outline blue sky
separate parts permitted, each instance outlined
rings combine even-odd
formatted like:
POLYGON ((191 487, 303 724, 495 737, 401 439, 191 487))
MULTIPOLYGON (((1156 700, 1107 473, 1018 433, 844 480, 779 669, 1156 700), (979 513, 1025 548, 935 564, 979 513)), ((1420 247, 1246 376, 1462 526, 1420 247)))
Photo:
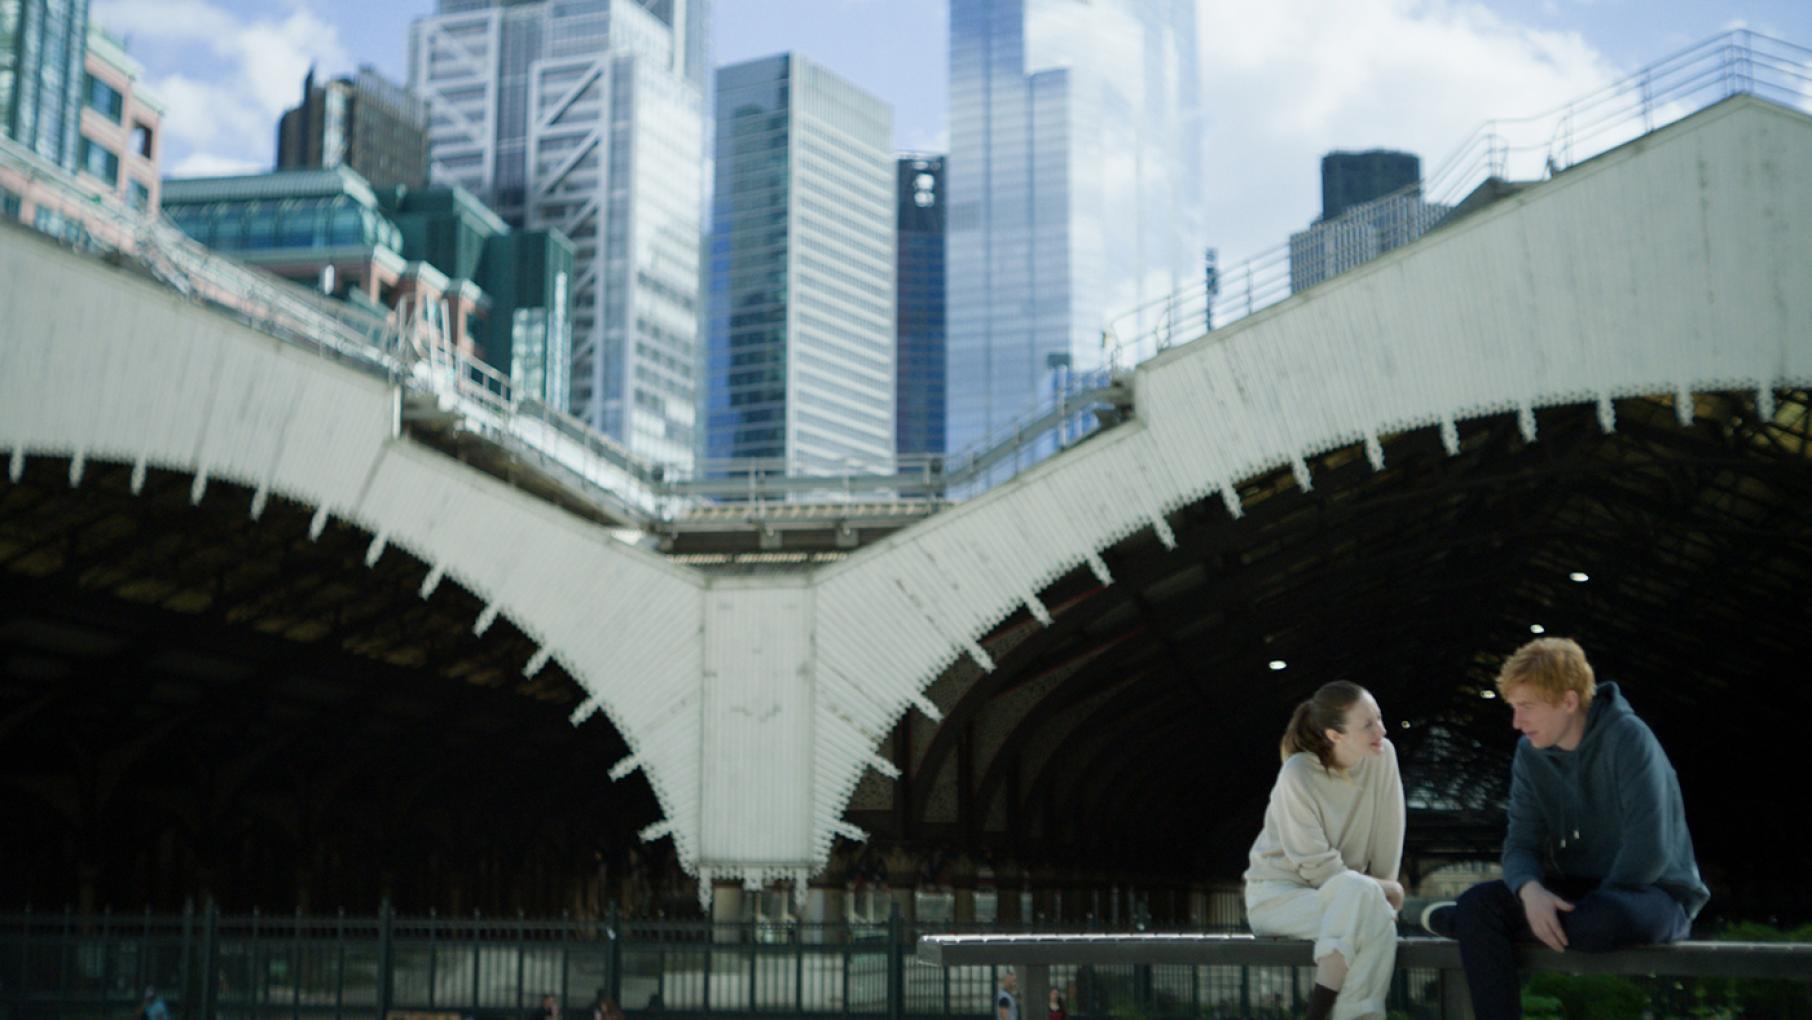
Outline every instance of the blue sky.
MULTIPOLYGON (((1385 146, 1419 152, 1430 170, 1485 119, 1545 112, 1721 30, 1739 25, 1812 47, 1812 0, 1198 0, 1206 109, 1210 229, 1226 264, 1281 242, 1318 212, 1318 157, 1328 149, 1385 146)), ((368 62, 401 81, 410 20, 433 9, 434 0, 91 0, 93 19, 124 37, 166 106, 165 173, 185 175, 256 170, 273 162, 276 116, 295 100, 310 62, 332 73, 368 62)), ((939 151, 945 144, 946 0, 716 0, 713 43, 718 64, 789 50, 802 52, 893 104, 899 147, 939 151)))

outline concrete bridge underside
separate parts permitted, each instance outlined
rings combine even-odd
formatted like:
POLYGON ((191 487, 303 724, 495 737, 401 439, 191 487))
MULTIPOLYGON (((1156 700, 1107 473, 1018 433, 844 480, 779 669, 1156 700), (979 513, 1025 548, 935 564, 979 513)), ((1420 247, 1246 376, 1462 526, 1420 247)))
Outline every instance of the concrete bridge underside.
POLYGON ((1337 672, 1376 684, 1424 767, 1417 780, 1455 809, 1483 804, 1506 745, 1473 687, 1534 622, 1594 639, 1663 728, 1733 734, 1752 721, 1737 699, 1752 684, 1789 712, 1806 696, 1776 679, 1804 660, 1805 501, 1804 392, 1812 373, 1812 126, 1798 113, 1739 97, 1580 165, 1357 270, 1141 366, 1133 378, 1135 417, 1004 486, 827 567, 791 576, 705 578, 409 439, 392 385, 242 328, 131 275, 14 232, 0 242, 0 447, 29 479, 47 462, 84 493, 103 472, 188 479, 175 495, 208 504, 219 481, 241 486, 248 515, 287 499, 313 528, 337 521, 357 530, 377 571, 398 556, 470 593, 468 630, 513 625, 517 674, 570 676, 575 720, 601 709, 627 747, 610 774, 644 776, 657 805, 641 837, 671 840, 680 865, 701 878, 802 881, 865 827, 904 841, 1115 866, 1226 868, 1243 842, 1286 702, 1337 672))

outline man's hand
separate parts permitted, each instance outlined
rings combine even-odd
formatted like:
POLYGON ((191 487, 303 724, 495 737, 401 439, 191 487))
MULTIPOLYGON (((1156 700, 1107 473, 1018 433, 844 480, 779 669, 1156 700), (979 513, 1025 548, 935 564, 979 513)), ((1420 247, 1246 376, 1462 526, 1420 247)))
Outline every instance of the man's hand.
POLYGON ((1403 886, 1398 882, 1392 879, 1378 878, 1374 876, 1373 880, 1379 884, 1382 889, 1389 904, 1394 911, 1401 911, 1404 902, 1405 894, 1403 886))
POLYGON ((1538 882, 1530 881, 1520 889, 1519 894, 1529 926, 1536 937, 1544 944, 1556 951, 1564 951, 1567 945, 1567 938, 1558 915, 1558 911, 1572 912, 1575 905, 1553 894, 1538 882))

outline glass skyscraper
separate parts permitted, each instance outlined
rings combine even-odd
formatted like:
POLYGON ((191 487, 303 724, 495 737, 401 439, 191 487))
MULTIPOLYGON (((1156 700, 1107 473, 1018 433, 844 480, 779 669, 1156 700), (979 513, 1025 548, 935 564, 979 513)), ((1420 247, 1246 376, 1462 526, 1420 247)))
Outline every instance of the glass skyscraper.
POLYGON ((431 180, 466 187, 517 228, 561 230, 573 243, 571 411, 649 460, 689 467, 697 444, 697 374, 700 352, 704 96, 697 83, 709 18, 706 0, 440 0, 437 12, 412 25, 409 85, 430 103, 431 180))
POLYGON ((945 453, 945 247, 944 156, 913 155, 897 161, 896 198, 896 451, 904 456, 945 453))
POLYGON ((894 462, 894 169, 891 108, 807 59, 787 54, 727 66, 717 71, 716 178, 711 255, 711 296, 707 450, 709 458, 778 458, 792 474, 889 473, 894 462))
POLYGON ((1108 319, 1201 283, 1205 237, 1201 102, 1193 0, 950 0, 950 150, 948 161, 948 330, 947 447, 953 452, 994 433, 1068 385, 1069 376, 1102 364, 1101 332, 1108 319))
POLYGON ((80 113, 84 103, 88 0, 0 0, 0 130, 42 157, 72 172, 77 167, 80 113))

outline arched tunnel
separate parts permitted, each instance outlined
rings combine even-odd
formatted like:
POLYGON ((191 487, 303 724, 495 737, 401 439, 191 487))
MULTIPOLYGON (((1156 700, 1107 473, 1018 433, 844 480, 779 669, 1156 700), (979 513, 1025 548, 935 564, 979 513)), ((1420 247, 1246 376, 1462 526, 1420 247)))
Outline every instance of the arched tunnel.
POLYGON ((628 750, 602 712, 574 728, 567 718, 585 694, 556 661, 525 677, 537 646, 504 617, 475 634, 484 605, 450 577, 431 584, 429 566, 392 544, 368 565, 374 536, 336 520, 311 539, 312 508, 271 496, 254 519, 252 490, 215 478, 193 502, 193 475, 146 469, 136 488, 131 465, 28 456, 16 482, 0 481, 0 811, 0 905, 165 910, 212 899, 228 910, 373 911, 384 897, 402 911, 594 913, 609 899, 656 911, 666 897, 690 904, 667 843, 642 846, 635 832, 660 817, 652 790, 639 775, 611 783, 606 770, 628 750))
MULTIPOLYGON (((1514 413, 1462 421, 1448 444, 1434 427, 1384 437, 1380 470, 1357 442, 1310 460, 1307 489, 1287 467, 1240 485, 1241 517, 1230 516, 1218 495, 1169 514, 1174 550, 1148 529, 1101 552, 1112 584, 1082 566, 1039 593, 1051 624, 1018 613, 984 639, 994 670, 959 659, 926 692, 945 717, 906 716, 881 748, 901 777, 866 776, 845 813, 871 840, 842 848, 834 871, 855 878, 945 883, 965 864, 1068 883, 1170 889, 1238 878, 1278 764, 1277 738, 1293 704, 1329 678, 1351 678, 1375 691, 1393 730, 1412 804, 1407 863, 1413 878, 1446 861, 1495 857, 1514 735, 1505 708, 1487 697, 1499 660, 1539 628, 1580 639, 1604 680, 1617 680, 1673 757, 1716 917, 1810 917, 1804 845, 1769 836, 1797 801, 1795 723, 1812 715, 1806 668, 1812 635, 1812 397, 1786 390, 1761 407, 1754 392, 1698 394, 1682 425, 1671 399, 1619 399, 1610 431, 1591 404, 1536 410, 1532 440, 1514 413)), ((312 509, 273 496, 254 519, 251 490, 216 479, 192 502, 194 476, 148 469, 136 493, 131 466, 31 455, 18 479, 0 485, 0 904, 168 909, 210 895, 228 909, 369 909, 385 896, 401 910, 692 912, 698 902, 667 841, 638 841, 660 810, 642 775, 607 780, 627 745, 600 712, 576 728, 567 719, 584 694, 555 661, 524 677, 537 646, 505 618, 474 634, 484 604, 448 577, 423 597, 430 567, 394 545, 368 565, 373 536, 337 521, 311 539, 312 509)), ((1150 899, 1155 921, 1184 921, 1175 896, 1150 899)), ((1073 896, 1061 919, 1078 920, 1092 905, 1073 896)))
MULTIPOLYGON (((881 877, 883 850, 896 847, 934 884, 967 867, 1004 867, 1058 884, 1170 888, 1206 879, 1238 881, 1279 763, 1278 741, 1293 705, 1329 679, 1353 679, 1376 693, 1399 751, 1411 808, 1405 863, 1412 880, 1447 861, 1497 858, 1515 734, 1492 685, 1501 659, 1536 633, 1573 636, 1585 646, 1601 681, 1616 680, 1667 749, 1679 775, 1701 866, 1715 894, 1709 917, 1812 917, 1805 842, 1769 837, 1803 797, 1783 792, 1804 769, 1794 727, 1812 714, 1812 426, 1806 391, 1792 391, 1759 408, 1755 392, 1698 394, 1681 424, 1672 399, 1619 399, 1609 432, 1592 404, 1536 410, 1533 442, 1514 412, 1460 422, 1452 454, 1435 427, 1386 437, 1379 471, 1358 442, 1312 460, 1306 489, 1287 467, 1241 485, 1236 519, 1216 496, 1168 516, 1177 547, 1167 550, 1148 529, 1102 553, 1112 584, 1081 567, 1039 594, 1054 619, 1044 626, 1022 610, 984 639, 994 670, 959 659, 928 691, 944 720, 908 715, 886 742, 900 779, 866 776, 846 816, 874 835, 870 848, 845 848, 860 870, 881 877)), ((1082 920, 1099 899, 1073 896, 1065 920, 1082 920)), ((1155 896, 1152 909, 1160 922, 1175 897, 1155 896)))

